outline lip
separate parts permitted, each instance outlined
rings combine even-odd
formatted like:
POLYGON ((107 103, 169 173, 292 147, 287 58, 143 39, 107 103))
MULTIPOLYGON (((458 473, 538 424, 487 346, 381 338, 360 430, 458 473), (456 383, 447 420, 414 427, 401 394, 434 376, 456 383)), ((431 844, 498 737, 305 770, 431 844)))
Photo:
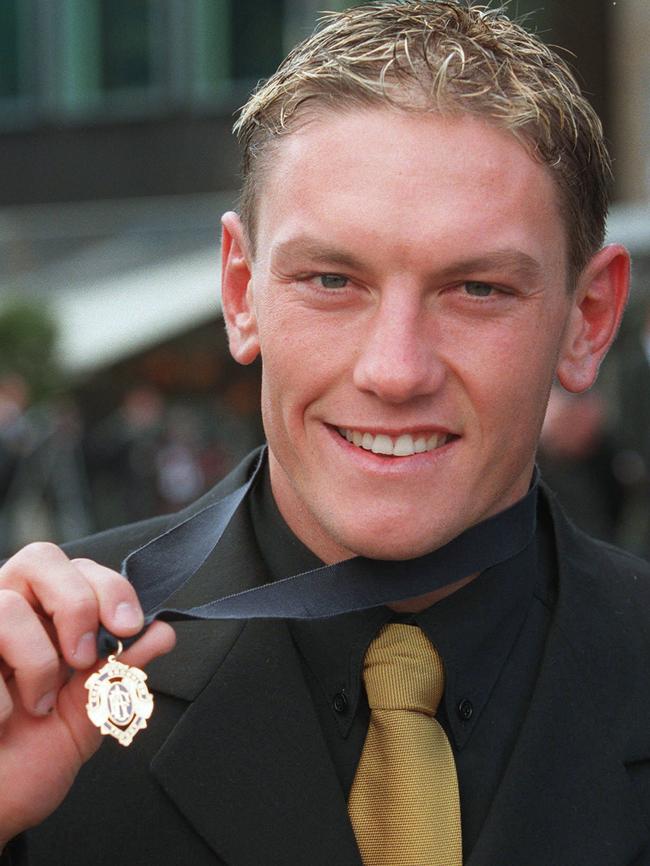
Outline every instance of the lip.
MULTIPOLYGON (((453 436, 451 440, 438 448, 434 450, 401 457, 396 457, 372 453, 351 443, 340 435, 337 428, 325 422, 323 426, 335 446, 339 448, 346 461, 354 461, 354 465, 363 471, 381 475, 392 475, 399 476, 424 470, 447 458, 450 453, 461 439, 457 434, 446 434, 453 436)), ((394 427, 392 433, 388 432, 388 428, 356 428, 348 428, 366 432, 383 433, 395 436, 404 434, 404 428, 400 433, 396 433, 394 427)), ((420 434, 427 432, 434 433, 445 432, 444 428, 422 427, 418 429, 420 434)), ((417 428, 408 428, 408 432, 412 435, 417 428)))
POLYGON ((403 435, 410 435, 415 438, 419 436, 429 436, 435 434, 449 436, 457 436, 449 429, 444 427, 427 425, 420 425, 411 427, 393 428, 385 427, 380 425, 371 427, 363 426, 359 426, 352 424, 347 423, 338 425, 325 424, 335 430, 344 429, 357 431, 363 434, 368 432, 372 435, 387 435, 395 439, 403 435))

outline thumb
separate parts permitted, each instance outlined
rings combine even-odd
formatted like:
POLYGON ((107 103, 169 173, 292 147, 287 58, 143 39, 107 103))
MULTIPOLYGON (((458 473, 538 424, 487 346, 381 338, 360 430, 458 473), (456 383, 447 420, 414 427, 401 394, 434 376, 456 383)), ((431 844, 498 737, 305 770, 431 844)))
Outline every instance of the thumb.
POLYGON ((143 667, 155 658, 168 652, 174 648, 176 639, 174 630, 169 624, 159 621, 155 621, 137 642, 119 656, 119 661, 132 666, 143 667))

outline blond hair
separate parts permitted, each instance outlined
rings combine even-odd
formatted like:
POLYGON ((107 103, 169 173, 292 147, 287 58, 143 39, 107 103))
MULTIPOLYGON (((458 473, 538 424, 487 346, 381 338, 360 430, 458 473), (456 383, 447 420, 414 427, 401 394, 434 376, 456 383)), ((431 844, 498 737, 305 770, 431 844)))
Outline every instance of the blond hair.
POLYGON ((383 0, 336 13, 324 13, 314 34, 295 47, 270 78, 259 85, 243 108, 234 128, 243 149, 240 213, 252 245, 255 239, 255 203, 260 177, 274 142, 295 129, 308 114, 308 109, 336 109, 387 105, 404 111, 439 112, 450 115, 468 112, 514 133, 538 161, 548 166, 556 180, 568 238, 569 275, 572 283, 604 239, 611 168, 599 118, 582 93, 567 63, 542 41, 508 18, 503 10, 448 0, 383 0))

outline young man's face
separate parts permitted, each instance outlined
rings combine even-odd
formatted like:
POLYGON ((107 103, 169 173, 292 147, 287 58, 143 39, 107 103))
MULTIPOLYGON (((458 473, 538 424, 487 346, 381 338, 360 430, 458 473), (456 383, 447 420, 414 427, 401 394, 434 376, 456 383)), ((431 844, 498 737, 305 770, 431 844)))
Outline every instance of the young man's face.
POLYGON ((377 558, 408 558, 430 551, 523 496, 530 481, 536 447, 551 382, 575 338, 577 305, 567 287, 567 243, 553 179, 511 135, 469 115, 454 119, 376 109, 339 114, 325 113, 281 141, 259 196, 255 258, 249 259, 235 215, 226 216, 224 298, 234 356, 246 364, 260 351, 263 363, 262 406, 274 493, 284 517, 297 535, 327 562, 359 554, 377 558))

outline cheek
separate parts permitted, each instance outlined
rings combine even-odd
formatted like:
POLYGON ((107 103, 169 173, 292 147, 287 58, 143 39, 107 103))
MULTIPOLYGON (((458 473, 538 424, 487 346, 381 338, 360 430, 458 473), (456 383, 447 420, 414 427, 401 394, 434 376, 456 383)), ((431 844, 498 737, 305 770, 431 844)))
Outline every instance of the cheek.
POLYGON ((302 425, 306 409, 319 395, 319 383, 315 360, 319 355, 307 352, 298 340, 294 339, 291 330, 280 328, 276 331, 267 331, 263 333, 261 341, 262 367, 261 407, 264 426, 269 441, 279 437, 295 439, 299 434, 298 430, 302 425))
MULTIPOLYGON (((277 303, 274 308, 262 311, 259 321, 259 334, 263 373, 263 399, 282 405, 285 412, 294 413, 312 402, 329 393, 344 368, 351 366, 342 348, 341 329, 326 317, 314 315, 294 304, 282 305, 277 303)), ((277 411, 277 406, 268 406, 268 411, 277 411)))
POLYGON ((473 363, 465 368, 465 386, 484 433, 506 438, 505 443, 516 449, 519 444, 529 447, 530 440, 536 438, 544 416, 549 393, 554 378, 560 339, 547 340, 544 330, 533 332, 523 328, 518 332, 512 330, 504 334, 493 335, 479 356, 475 355, 473 363))

